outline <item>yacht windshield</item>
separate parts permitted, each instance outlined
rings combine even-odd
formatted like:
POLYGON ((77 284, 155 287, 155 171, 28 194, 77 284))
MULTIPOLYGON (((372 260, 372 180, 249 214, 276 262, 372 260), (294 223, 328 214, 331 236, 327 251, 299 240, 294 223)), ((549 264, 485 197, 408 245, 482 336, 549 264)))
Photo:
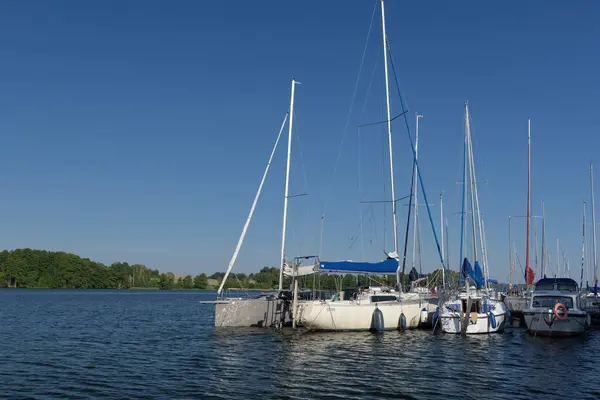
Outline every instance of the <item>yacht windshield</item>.
POLYGON ((533 300, 533 307, 544 307, 553 308, 556 303, 560 303, 564 304, 568 308, 573 308, 573 300, 571 297, 559 296, 535 296, 533 300))

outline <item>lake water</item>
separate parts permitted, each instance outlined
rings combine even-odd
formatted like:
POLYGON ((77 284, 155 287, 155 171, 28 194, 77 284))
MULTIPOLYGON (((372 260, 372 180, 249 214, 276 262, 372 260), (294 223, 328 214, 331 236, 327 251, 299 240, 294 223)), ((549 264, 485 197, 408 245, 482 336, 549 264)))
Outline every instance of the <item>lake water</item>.
POLYGON ((214 329, 212 320, 213 306, 198 302, 215 298, 214 292, 188 291, 122 291, 0 289, 0 398, 45 398, 246 399, 484 399, 507 399, 600 398, 600 370, 597 361, 600 356, 600 331, 591 331, 585 338, 567 339, 533 338, 517 327, 502 334, 463 337, 420 331, 372 333, 306 333, 252 329, 214 329))

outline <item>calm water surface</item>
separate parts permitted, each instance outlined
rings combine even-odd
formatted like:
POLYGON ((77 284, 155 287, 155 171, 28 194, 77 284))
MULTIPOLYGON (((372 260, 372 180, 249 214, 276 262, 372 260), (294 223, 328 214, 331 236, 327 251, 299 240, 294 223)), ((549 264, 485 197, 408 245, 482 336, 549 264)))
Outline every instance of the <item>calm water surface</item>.
POLYGON ((96 398, 307 399, 311 398, 330 399, 505 399, 600 398, 600 369, 596 360, 600 357, 600 331, 591 331, 585 338, 569 339, 531 338, 521 328, 509 329, 503 334, 465 337, 433 334, 429 331, 390 332, 382 334, 358 333, 304 333, 249 329, 214 329, 212 319, 213 307, 198 302, 214 298, 214 292, 184 291, 165 292, 153 291, 7 290, 0 290, 0 398, 96 398))

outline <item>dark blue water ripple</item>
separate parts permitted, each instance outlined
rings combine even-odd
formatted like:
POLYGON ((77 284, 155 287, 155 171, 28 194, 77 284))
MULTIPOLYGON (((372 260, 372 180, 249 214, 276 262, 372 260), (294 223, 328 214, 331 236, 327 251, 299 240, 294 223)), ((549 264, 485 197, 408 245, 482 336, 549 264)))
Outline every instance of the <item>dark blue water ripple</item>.
POLYGON ((202 292, 31 290, 0 290, 0 398, 67 399, 125 398, 138 399, 308 399, 425 399, 430 398, 463 399, 599 398, 600 394, 596 359, 600 356, 600 332, 591 332, 585 338, 565 339, 532 338, 521 329, 509 329, 503 334, 462 337, 432 333, 428 331, 388 332, 381 335, 362 333, 308 333, 251 329, 215 329, 212 325, 212 306, 199 304, 199 300, 212 299, 215 293, 202 292))

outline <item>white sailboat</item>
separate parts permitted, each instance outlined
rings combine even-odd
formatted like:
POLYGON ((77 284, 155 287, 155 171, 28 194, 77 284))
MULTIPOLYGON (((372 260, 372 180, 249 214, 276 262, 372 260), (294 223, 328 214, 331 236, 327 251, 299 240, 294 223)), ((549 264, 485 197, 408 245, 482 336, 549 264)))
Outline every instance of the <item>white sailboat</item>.
MULTIPOLYGON (((298 324, 313 330, 337 331, 352 330, 391 330, 418 327, 422 319, 422 314, 426 315, 434 310, 435 305, 426 302, 423 295, 419 293, 404 293, 391 288, 383 287, 369 287, 356 292, 349 298, 345 298, 343 293, 328 300, 301 301, 298 307, 298 324)), ((390 180, 391 184, 393 231, 394 235, 394 251, 389 253, 387 259, 378 263, 359 263, 346 261, 336 262, 320 262, 318 270, 330 273, 351 273, 396 274, 397 280, 397 288, 401 290, 399 271, 398 238, 396 215, 396 203, 394 181, 394 167, 393 160, 390 97, 389 90, 387 37, 386 33, 384 1, 381 0, 381 9, 387 116, 388 137, 390 164, 390 180)))
POLYGON ((485 235, 479 205, 470 128, 470 120, 468 104, 465 104, 465 161, 463 177, 463 205, 461 235, 461 248, 462 274, 465 279, 465 290, 460 293, 457 299, 444 302, 440 317, 442 330, 447 333, 461 334, 471 334, 500 332, 504 331, 507 310, 503 302, 498 300, 494 294, 489 290, 485 235), (470 195, 469 199, 471 220, 474 266, 471 265, 467 258, 462 259, 463 239, 467 224, 465 216, 465 203, 468 191, 470 195), (483 271, 479 264, 479 254, 483 265, 483 271), (478 252, 478 238, 481 252, 478 252))
POLYGON ((285 258, 285 247, 289 186, 291 159, 295 86, 299 83, 292 79, 290 106, 289 111, 286 115, 283 122, 249 213, 223 279, 217 292, 217 300, 205 303, 215 303, 214 325, 220 327, 278 327, 290 323, 292 318, 291 309, 291 293, 282 290, 284 270, 286 270, 287 264, 285 258), (274 155, 287 120, 289 115, 286 177, 284 199, 279 286, 277 292, 251 297, 234 297, 222 298, 223 288, 232 270, 241 248, 259 198, 274 155))

